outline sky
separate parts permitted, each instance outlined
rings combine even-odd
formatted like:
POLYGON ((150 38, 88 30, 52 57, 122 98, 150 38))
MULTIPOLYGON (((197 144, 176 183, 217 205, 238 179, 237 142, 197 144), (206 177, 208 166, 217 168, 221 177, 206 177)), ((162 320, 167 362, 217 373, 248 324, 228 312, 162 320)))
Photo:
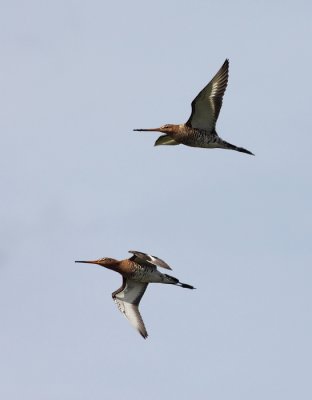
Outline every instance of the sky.
POLYGON ((1 94, 0 99, 1 156, 0 161, 1 200, 0 215, 0 397, 9 400, 62 400, 107 399, 115 397, 159 399, 270 400, 311 399, 312 334, 311 303, 312 164, 311 107, 312 102, 311 3, 307 1, 157 1, 30 1, 3 0, 0 5, 1 94), (145 128, 187 121, 192 100, 214 75, 227 57, 231 60, 229 82, 216 130, 223 139, 254 152, 255 157, 233 151, 200 149, 183 146, 153 146, 158 134, 133 132, 132 128, 145 128), (124 318, 110 297, 122 282, 119 275, 94 265, 74 264, 74 260, 108 257, 126 259, 131 249, 151 253, 165 260, 173 268, 172 275, 198 289, 191 291, 167 285, 150 284, 139 306, 150 336, 145 342, 124 318))

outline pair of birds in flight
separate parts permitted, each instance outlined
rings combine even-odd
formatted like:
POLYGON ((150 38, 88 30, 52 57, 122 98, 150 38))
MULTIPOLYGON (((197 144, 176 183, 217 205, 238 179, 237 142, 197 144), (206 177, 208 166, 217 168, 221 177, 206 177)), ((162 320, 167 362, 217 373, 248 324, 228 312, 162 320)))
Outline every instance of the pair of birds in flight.
MULTIPOLYGON (((156 131, 164 134, 156 140, 155 145, 177 145, 182 144, 193 147, 212 148, 219 148, 233 150, 252 155, 253 153, 244 148, 233 145, 220 138, 215 129, 216 124, 222 104, 224 94, 227 86, 228 80, 229 61, 226 59, 223 65, 213 78, 204 88, 192 102, 192 111, 191 115, 186 123, 178 125, 167 124, 158 128, 146 129, 134 129, 134 131, 156 131)), ((148 335, 144 323, 138 308, 141 299, 149 283, 159 283, 170 284, 194 290, 193 286, 180 282, 176 277, 159 272, 157 266, 171 271, 170 266, 165 262, 157 257, 153 256, 137 251, 128 251, 133 254, 131 258, 119 261, 111 258, 103 258, 91 261, 75 261, 78 263, 83 263, 96 264, 114 271, 120 273, 123 279, 122 286, 111 294, 119 309, 145 339, 148 335)))

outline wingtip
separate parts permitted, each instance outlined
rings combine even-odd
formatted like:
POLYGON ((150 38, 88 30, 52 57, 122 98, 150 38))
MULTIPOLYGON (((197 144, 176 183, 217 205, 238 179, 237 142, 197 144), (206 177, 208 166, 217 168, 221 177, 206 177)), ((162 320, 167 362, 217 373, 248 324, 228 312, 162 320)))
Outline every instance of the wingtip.
POLYGON ((142 337, 142 338, 146 340, 148 337, 149 336, 144 326, 144 330, 139 330, 138 328, 138 331, 142 337))
POLYGON ((192 290, 197 288, 194 287, 194 286, 187 284, 179 282, 175 285, 179 286, 183 288, 192 289, 192 290))
POLYGON ((250 155, 255 156, 255 154, 248 150, 242 147, 240 147, 234 146, 234 148, 230 147, 228 148, 232 149, 236 150, 236 151, 244 153, 250 155))
POLYGON ((154 147, 159 146, 163 144, 162 142, 163 136, 160 136, 154 143, 154 147))

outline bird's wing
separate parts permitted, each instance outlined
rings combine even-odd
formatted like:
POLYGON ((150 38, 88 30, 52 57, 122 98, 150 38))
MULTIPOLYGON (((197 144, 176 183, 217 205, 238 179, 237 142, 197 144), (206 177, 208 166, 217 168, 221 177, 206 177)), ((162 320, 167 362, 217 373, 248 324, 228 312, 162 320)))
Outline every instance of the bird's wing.
POLYGON ((193 128, 204 129, 208 131, 213 131, 221 109, 223 97, 227 86, 228 78, 229 62, 227 58, 223 65, 214 77, 197 96, 192 103, 192 112, 190 117, 186 124, 187 125, 193 128))
POLYGON ((139 311, 138 306, 142 297, 143 296, 148 285, 148 283, 143 283, 139 282, 129 279, 123 278, 123 284, 119 289, 112 293, 112 296, 117 305, 119 309, 129 321, 133 327, 135 327, 142 336, 143 338, 147 338, 148 335, 142 318, 139 311))
POLYGON ((156 141, 154 145, 156 146, 161 145, 177 145, 181 144, 177 142, 168 135, 161 135, 156 141))
POLYGON ((155 256, 150 255, 141 252, 132 250, 128 252, 133 254, 133 255, 130 259, 135 262, 142 264, 146 263, 149 265, 153 265, 156 267, 161 267, 169 270, 173 269, 165 262, 159 258, 155 256))

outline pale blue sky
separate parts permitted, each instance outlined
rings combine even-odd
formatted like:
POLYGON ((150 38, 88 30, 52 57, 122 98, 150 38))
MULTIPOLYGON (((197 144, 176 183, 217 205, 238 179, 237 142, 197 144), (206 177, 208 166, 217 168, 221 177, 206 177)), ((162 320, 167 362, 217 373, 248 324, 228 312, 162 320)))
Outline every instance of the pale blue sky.
POLYGON ((117 396, 137 399, 287 400, 312 398, 311 375, 312 346, 311 293, 311 170, 312 7, 309 1, 161 1, 9 1, 0 2, 1 97, 0 101, 1 158, 0 291, 1 332, 0 337, 0 397, 4 399, 59 400, 109 399, 117 396), (256 157, 229 151, 171 147, 152 147, 158 135, 132 132, 133 128, 152 127, 167 123, 183 123, 189 118, 191 101, 221 66, 225 58, 230 58, 230 79, 217 127, 221 138, 255 152, 256 157), (150 337, 145 342, 118 311, 110 296, 122 283, 119 276, 101 268, 74 264, 74 260, 102 257, 126 258, 130 249, 149 252, 166 260, 172 267, 174 276, 197 287, 196 292, 163 285, 150 285, 140 306, 150 337))

